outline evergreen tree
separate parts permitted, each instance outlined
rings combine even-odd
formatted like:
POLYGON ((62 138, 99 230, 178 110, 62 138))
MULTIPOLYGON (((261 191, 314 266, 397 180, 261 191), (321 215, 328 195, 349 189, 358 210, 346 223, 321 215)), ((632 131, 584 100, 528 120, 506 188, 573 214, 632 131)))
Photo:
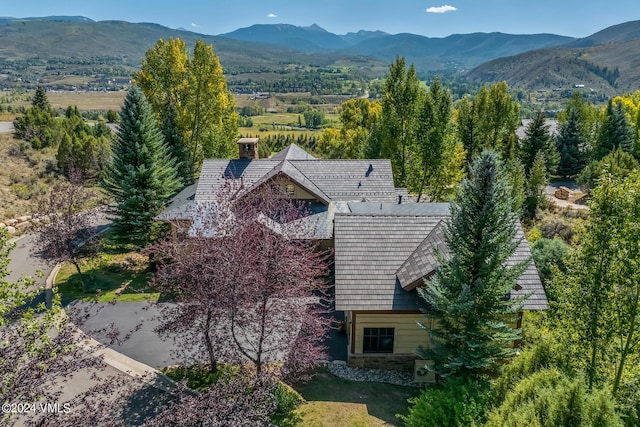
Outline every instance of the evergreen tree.
POLYGON ((521 159, 528 175, 539 152, 543 153, 543 159, 547 173, 555 173, 557 169, 560 160, 558 152, 552 139, 549 130, 544 114, 539 110, 533 121, 529 123, 525 131, 525 137, 522 142, 521 149, 521 159))
POLYGON ((49 111, 51 108, 48 98, 44 89, 42 86, 38 85, 32 102, 32 106, 41 110, 45 111, 49 111))
POLYGON ((556 141, 556 145, 560 158, 557 173, 564 176, 571 176, 580 172, 584 167, 586 163, 585 151, 588 145, 588 140, 584 137, 583 124, 579 112, 577 108, 569 108, 568 111, 567 121, 560 123, 559 132, 556 141))
POLYGON ((548 181, 547 172, 545 162, 545 157, 542 151, 539 151, 536 157, 533 165, 529 173, 527 181, 527 186, 524 215, 530 218, 534 218, 536 209, 542 207, 545 201, 544 188, 548 181))
POLYGON ((634 140, 633 135, 633 131, 621 102, 614 103, 612 99, 607 105, 600 129, 597 145, 594 155, 594 160, 599 160, 618 147, 627 152, 632 152, 634 140))
POLYGON ((448 261, 440 260, 443 264, 431 279, 425 281, 425 289, 417 290, 430 308, 426 316, 438 323, 438 328, 431 330, 430 347, 418 347, 417 354, 425 359, 434 361, 433 370, 442 377, 455 376, 465 377, 479 375, 497 367, 499 363, 515 354, 512 342, 520 338, 520 331, 510 327, 522 305, 523 298, 513 299, 509 297, 518 277, 524 272, 530 260, 525 260, 507 267, 506 262, 520 243, 515 237, 518 225, 510 194, 511 190, 502 172, 502 167, 497 154, 485 150, 471 165, 469 177, 464 179, 457 189, 451 205, 451 218, 445 234, 445 239, 450 252, 448 261))
POLYGON ((133 87, 128 93, 121 111, 121 124, 113 148, 113 157, 111 163, 107 166, 105 176, 102 183, 105 190, 115 199, 116 205, 114 212, 117 236, 122 240, 142 244, 152 239, 156 228, 154 218, 163 209, 165 201, 179 188, 180 182, 176 175, 174 163, 156 125, 153 111, 140 89, 133 87))
POLYGON ((32 147, 37 149, 49 146, 55 146, 59 141, 63 134, 60 130, 55 119, 55 112, 51 107, 45 92, 41 86, 38 86, 32 102, 32 107, 26 110, 22 116, 18 117, 14 120, 15 136, 19 139, 23 139, 31 143, 32 147))
POLYGON ((174 106, 170 104, 166 107, 162 125, 162 132, 168 149, 171 156, 175 161, 177 175, 181 180, 184 185, 188 185, 193 182, 194 172, 192 168, 193 164, 190 160, 188 150, 184 142, 182 133, 177 122, 177 112, 174 106))

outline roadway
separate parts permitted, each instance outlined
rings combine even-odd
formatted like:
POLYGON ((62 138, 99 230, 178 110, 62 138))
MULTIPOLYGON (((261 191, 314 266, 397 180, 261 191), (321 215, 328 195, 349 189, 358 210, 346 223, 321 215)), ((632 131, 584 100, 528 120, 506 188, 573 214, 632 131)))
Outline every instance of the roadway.
MULTIPOLYGON (((103 396, 104 402, 103 406, 112 411, 106 415, 111 419, 116 418, 124 420, 127 425, 139 425, 144 417, 156 410, 168 396, 166 392, 175 386, 165 377, 157 375, 156 371, 147 365, 109 348, 96 349, 97 343, 84 335, 77 343, 88 352, 87 357, 99 357, 105 362, 104 368, 98 370, 86 368, 67 372, 62 376, 54 371, 42 379, 49 382, 53 390, 60 390, 61 394, 58 398, 57 403, 72 402, 71 413, 82 418, 83 411, 94 410, 91 406, 85 408, 76 400, 100 381, 105 381, 110 384, 121 384, 121 388, 117 388, 109 395, 103 396), (113 407, 120 408, 119 413, 113 413, 113 407)), ((37 277, 36 282, 42 288, 53 267, 39 256, 36 249, 36 237, 32 232, 12 240, 16 245, 10 256, 9 267, 12 271, 8 277, 9 284, 23 276, 37 277)), ((93 316, 82 330, 105 325, 103 322, 118 321, 123 328, 145 318, 138 315, 139 307, 122 304, 117 306, 101 307, 108 309, 102 310, 95 306, 93 316)), ((162 355, 168 353, 167 346, 156 337, 156 342, 145 341, 139 337, 143 333, 153 333, 153 324, 147 323, 133 342, 126 344, 131 347, 146 345, 150 347, 139 349, 143 359, 155 361, 154 366, 162 366, 164 362, 162 355)), ((12 425, 24 425, 42 416, 27 413, 12 420, 12 425)), ((94 226, 104 228, 109 224, 105 214, 100 214, 94 226)), ((44 292, 37 297, 36 302, 44 300, 44 292)), ((64 417, 64 414, 56 414, 55 417, 64 417)))

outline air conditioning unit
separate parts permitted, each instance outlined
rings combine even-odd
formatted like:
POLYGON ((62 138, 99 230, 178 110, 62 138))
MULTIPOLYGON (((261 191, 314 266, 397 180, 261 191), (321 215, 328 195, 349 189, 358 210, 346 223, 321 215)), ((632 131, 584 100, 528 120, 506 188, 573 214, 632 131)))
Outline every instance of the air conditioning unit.
POLYGON ((432 361, 420 360, 415 360, 414 369, 414 382, 428 382, 430 383, 435 382, 435 374, 426 367, 428 365, 432 365, 433 363, 432 361))

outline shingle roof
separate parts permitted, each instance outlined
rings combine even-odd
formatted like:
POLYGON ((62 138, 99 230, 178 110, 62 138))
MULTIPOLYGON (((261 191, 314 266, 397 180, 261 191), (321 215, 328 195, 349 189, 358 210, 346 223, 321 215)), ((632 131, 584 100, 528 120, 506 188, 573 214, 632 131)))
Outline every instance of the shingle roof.
POLYGON ((397 270, 396 275, 400 284, 405 291, 409 291, 418 287, 421 283, 423 278, 432 274, 439 265, 438 253, 443 256, 449 253, 445 238, 446 225, 444 221, 440 220, 413 252, 397 270))
POLYGON ((155 219, 161 221, 190 220, 194 203, 195 196, 197 185, 197 180, 196 183, 186 187, 182 190, 172 199, 170 204, 166 207, 164 211, 159 214, 155 219))
MULTIPOLYGON (((412 214, 364 213, 338 214, 335 218, 335 298, 336 310, 406 310, 420 308, 421 302, 415 291, 405 291, 401 285, 405 284, 410 289, 412 283, 433 271, 435 257, 422 259, 440 238, 442 230, 437 230, 438 224, 445 224, 449 214, 442 214, 443 206, 435 207, 416 203, 405 206, 422 205, 423 214, 416 209, 412 214)), ((527 310, 546 309, 548 304, 543 287, 532 260, 527 269, 517 281, 521 289, 512 291, 511 297, 531 294, 523 306, 527 310)), ((523 239, 513 255, 507 262, 509 264, 530 259, 531 253, 527 242, 523 239)), ((519 226, 516 238, 520 239, 525 235, 519 226)), ((350 208, 356 208, 359 204, 349 203, 350 208)))
POLYGON ((308 189, 315 187, 320 194, 316 194, 320 200, 323 193, 330 201, 343 201, 358 200, 388 202, 396 201, 396 196, 390 160, 282 160, 208 159, 204 161, 196 194, 196 201, 213 200, 226 177, 240 180, 245 189, 251 188, 270 173, 282 172, 308 189))
POLYGON ((271 160, 314 160, 315 158, 297 145, 293 143, 284 149, 270 157, 271 160))
POLYGON ((408 216, 414 215, 419 216, 440 216, 447 217, 450 213, 448 203, 404 203, 400 204, 396 203, 374 203, 348 202, 351 214, 373 215, 408 216))

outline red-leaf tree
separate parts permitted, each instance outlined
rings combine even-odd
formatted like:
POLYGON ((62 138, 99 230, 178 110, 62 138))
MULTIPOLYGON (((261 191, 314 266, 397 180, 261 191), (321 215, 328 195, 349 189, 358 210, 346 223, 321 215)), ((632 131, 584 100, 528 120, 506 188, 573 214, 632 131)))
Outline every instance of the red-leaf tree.
POLYGON ((70 172, 72 177, 69 181, 63 180, 57 181, 43 199, 39 201, 36 211, 36 215, 40 226, 37 233, 36 246, 44 259, 58 263, 69 262, 76 268, 83 287, 86 291, 87 284, 80 268, 81 259, 94 255, 97 251, 97 241, 98 233, 95 226, 98 213, 95 209, 87 210, 85 205, 90 196, 89 192, 82 184, 77 173, 70 172))
POLYGON ((318 251, 306 218, 304 205, 288 198, 279 188, 268 185, 247 194, 228 183, 212 203, 196 207, 190 237, 180 241, 167 240, 154 248, 159 265, 155 283, 161 291, 174 296, 178 304, 170 309, 170 316, 160 330, 178 332, 200 331, 197 343, 207 353, 211 368, 215 369, 219 355, 225 359, 235 358, 252 363, 259 377, 267 366, 277 367, 278 374, 296 377, 308 371, 324 354, 323 339, 328 329, 328 319, 321 314, 326 311, 328 283, 327 253, 318 251), (222 349, 233 350, 233 354, 221 354, 222 349))

